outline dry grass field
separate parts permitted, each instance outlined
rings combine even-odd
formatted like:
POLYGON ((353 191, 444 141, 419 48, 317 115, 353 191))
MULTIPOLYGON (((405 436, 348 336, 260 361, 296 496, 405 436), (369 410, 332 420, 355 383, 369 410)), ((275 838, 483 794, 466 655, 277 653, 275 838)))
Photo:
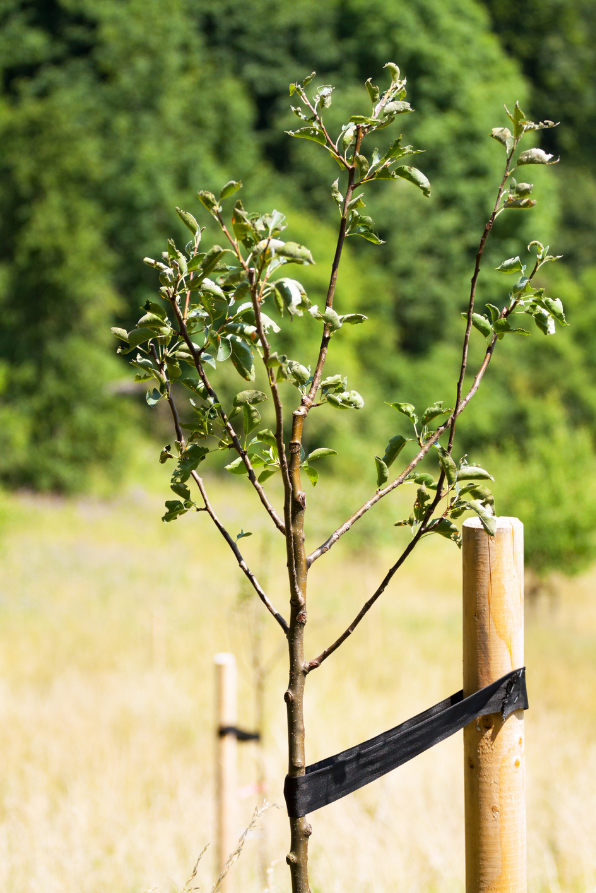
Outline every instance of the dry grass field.
MULTIPOLYGON (((251 643, 255 607, 205 516, 188 516, 169 526, 160 522, 167 473, 141 461, 136 480, 117 496, 66 500, 26 495, 0 497, 0 885, 2 893, 141 893, 148 890, 181 891, 203 846, 213 841, 213 653, 230 649, 237 655, 241 678, 240 723, 249 728, 255 723, 251 643)), ((576 580, 556 579, 553 593, 527 606, 526 656, 531 707, 526 719, 530 893, 582 893, 596 888, 596 571, 576 580)), ((310 677, 307 692, 308 757, 310 762, 372 736, 461 687, 460 555, 453 545, 438 538, 425 542, 343 650, 310 677)), ((311 817, 313 893, 458 893, 463 890, 463 810, 461 734, 395 772, 311 817)), ((387 567, 392 553, 387 539, 375 549, 361 538, 357 552, 347 538, 313 569, 308 631, 309 657, 343 627, 387 567)), ((267 539, 271 567, 263 568, 264 533, 252 495, 234 479, 219 485, 218 507, 233 533, 249 528, 255 535, 241 542, 248 559, 268 577, 270 593, 278 606, 285 602, 282 544, 267 539)), ((263 892, 262 859, 269 863, 268 890, 288 891, 286 819, 282 809, 270 809, 261 820, 262 836, 252 835, 234 871, 236 893, 263 892)), ((262 649, 272 668, 267 682, 265 750, 269 800, 281 804, 284 769, 284 662, 277 625, 265 616, 262 649)), ((258 755, 255 744, 240 747, 239 784, 254 783, 258 755)), ((214 877, 214 852, 210 846, 197 874, 202 890, 209 890, 214 877)), ((252 794, 239 801, 239 834, 262 796, 252 794)), ((323 505, 345 501, 346 494, 319 486, 311 498, 323 505)), ((394 503, 388 518, 401 517, 394 503)))

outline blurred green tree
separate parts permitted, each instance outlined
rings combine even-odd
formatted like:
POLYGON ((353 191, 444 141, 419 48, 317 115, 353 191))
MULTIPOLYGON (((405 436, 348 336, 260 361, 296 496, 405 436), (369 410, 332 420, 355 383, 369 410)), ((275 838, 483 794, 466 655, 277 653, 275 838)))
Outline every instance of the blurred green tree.
MULTIPOLYGON (((534 219, 534 233, 547 243, 557 222, 557 252, 571 255, 571 272, 557 273, 557 287, 567 292, 572 327, 564 342, 537 353, 506 344, 509 363, 491 374, 492 408, 482 402, 460 430, 466 449, 494 449, 497 429, 507 426, 519 441, 531 435, 532 399, 553 399, 562 409, 558 427, 572 438, 578 424, 585 430, 587 455, 569 447, 577 479, 592 462, 596 414, 590 310, 594 237, 590 220, 596 196, 589 151, 583 150, 592 120, 589 39, 594 13, 575 0, 558 28, 559 2, 522 12, 503 0, 485 0, 494 23, 479 0, 415 0, 406 7, 391 0, 380 0, 373 11, 361 0, 275 4, 268 0, 174 0, 166 5, 153 0, 4 0, 0 6, 0 137, 3 147, 0 170, 0 476, 10 484, 71 491, 83 487, 94 464, 120 466, 124 444, 114 424, 121 367, 89 333, 98 318, 120 323, 148 297, 150 278, 136 257, 157 252, 171 206, 185 204, 198 183, 215 188, 231 176, 248 179, 247 201, 284 205, 296 238, 316 224, 320 244, 330 246, 334 219, 322 200, 330 176, 319 156, 281 132, 295 125, 280 85, 315 68, 323 80, 341 80, 345 90, 330 111, 333 124, 362 99, 359 84, 389 58, 399 58, 410 74, 412 106, 423 113, 403 125, 407 142, 441 147, 423 158, 434 189, 431 203, 396 186, 371 198, 370 207, 385 243, 364 273, 357 272, 361 246, 351 246, 347 261, 353 273, 340 279, 338 295, 346 307, 382 304, 375 312, 376 325, 350 334, 342 362, 368 383, 369 427, 376 425, 375 396, 391 388, 396 398, 424 404, 440 393, 448 403, 454 396, 441 390, 458 363, 456 306, 464 307, 469 264, 475 249, 470 237, 486 217, 486 192, 499 151, 485 139, 503 100, 533 98, 528 111, 544 118, 563 108, 566 127, 547 132, 545 146, 576 153, 586 175, 559 173, 560 188, 573 197, 557 216, 552 185, 536 180, 550 210, 534 219), (519 58, 531 85, 525 84, 515 58, 519 58), (570 59, 568 46, 580 48, 570 59)), ((495 266, 528 233, 522 214, 501 222, 486 267, 495 266)), ((590 534, 596 520, 588 510, 573 549, 586 559, 593 555, 590 534)), ((355 453, 366 454, 362 425, 346 426, 355 453)), ((482 279, 480 301, 495 300, 497 276, 482 279)), ((307 284, 315 297, 326 288, 316 266, 307 284)), ((528 542, 542 533, 529 529, 528 542)), ((550 270, 540 283, 549 286, 550 270)))

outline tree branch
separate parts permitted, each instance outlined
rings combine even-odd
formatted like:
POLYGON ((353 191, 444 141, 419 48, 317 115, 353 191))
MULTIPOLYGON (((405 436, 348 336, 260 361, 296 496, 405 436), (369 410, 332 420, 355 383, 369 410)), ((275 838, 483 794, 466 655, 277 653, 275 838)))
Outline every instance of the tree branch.
MULTIPOLYGON (((254 269, 248 271, 251 296, 257 330, 263 351, 263 357, 275 411, 276 423, 275 437, 276 441, 284 490, 284 512, 285 530, 290 531, 292 526, 291 511, 293 488, 285 447, 283 432, 283 407, 273 370, 266 365, 271 355, 270 346, 264 330, 260 306, 260 297, 257 291, 254 269)), ((298 589, 294 548, 294 540, 292 536, 286 536, 288 567, 290 578, 291 590, 296 593, 298 589)))
MULTIPOLYGON (((274 607, 255 576, 246 563, 236 543, 217 516, 209 500, 203 480, 195 470, 191 474, 201 493, 205 509, 221 534, 228 544, 235 556, 239 566, 246 576, 263 603, 287 635, 289 627, 287 622, 283 617, 274 607)), ((178 413, 171 392, 171 387, 165 366, 159 359, 155 346, 151 343, 150 350, 167 383, 167 398, 173 418, 176 434, 182 451, 185 445, 185 440, 180 426, 178 413)))
POLYGON ((382 594, 397 571, 402 566, 424 534, 428 532, 427 525, 440 501, 447 493, 443 494, 442 490, 445 474, 441 471, 438 481, 436 494, 431 504, 428 508, 416 534, 393 566, 389 570, 380 585, 370 598, 366 601, 359 613, 345 631, 327 648, 315 659, 307 663, 306 670, 308 672, 319 667, 323 661, 339 648, 354 631, 357 626, 382 594))
MULTIPOLYGON (((348 182, 338 236, 337 244, 331 270, 331 275, 325 305, 326 309, 331 308, 333 304, 340 262, 347 231, 348 207, 353 195, 356 171, 356 166, 354 162, 349 169, 348 182)), ((302 401, 307 411, 312 407, 320 383, 330 341, 331 333, 327 325, 325 324, 318 358, 312 384, 307 396, 302 401)), ((359 153, 362 138, 362 130, 358 126, 354 154, 354 158, 359 153)))
POLYGON ((247 565, 236 543, 217 516, 208 498, 204 483, 202 479, 195 470, 190 474, 197 484, 204 502, 205 509, 234 554, 239 566, 246 576, 257 593, 262 602, 278 623, 287 636, 289 627, 287 622, 284 618, 274 607, 253 573, 247 565))
MULTIPOLYGON (((467 365, 469 343, 472 326, 476 289, 484 249, 489 235, 492 229, 510 170, 511 161, 517 146, 517 141, 507 157, 504 175, 498 190, 496 201, 492 212, 486 224, 480 240, 479 248, 476 255, 474 271, 471 280, 470 296, 468 305, 466 329, 464 339, 462 353, 462 359, 457 387, 455 407, 459 407, 467 365)), ((447 452, 451 453, 454 440, 456 422, 458 413, 452 416, 447 452)))
POLYGON ((252 485, 257 492, 261 501, 267 512, 280 532, 285 534, 285 525, 269 501, 264 489, 257 479, 251 462, 247 452, 241 445, 237 435, 219 401, 216 393, 211 386, 200 359, 200 354, 195 345, 190 338, 177 302, 174 297, 170 302, 172 306, 180 328, 180 332, 193 358, 198 373, 211 398, 220 405, 219 414, 223 424, 233 444, 234 448, 242 459, 247 470, 249 479, 252 485))
POLYGON ((309 567, 335 544, 341 536, 345 533, 382 498, 404 483, 405 479, 424 457, 441 436, 451 425, 454 417, 459 415, 474 396, 487 369, 498 337, 494 336, 487 350, 482 364, 467 395, 454 410, 450 416, 432 435, 426 442, 415 457, 398 477, 384 488, 380 489, 368 500, 321 545, 310 554, 307 559, 309 567))

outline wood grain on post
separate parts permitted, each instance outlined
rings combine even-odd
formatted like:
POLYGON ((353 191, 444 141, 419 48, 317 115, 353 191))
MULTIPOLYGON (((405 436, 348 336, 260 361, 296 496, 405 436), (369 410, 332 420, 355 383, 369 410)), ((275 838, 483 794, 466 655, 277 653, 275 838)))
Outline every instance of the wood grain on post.
MULTIPOLYGON (((519 709, 504 722, 500 713, 480 718, 464 728, 465 825, 466 833, 466 893, 527 893, 524 734, 524 711, 519 709)), ((524 666, 523 523, 514 518, 497 518, 497 536, 489 537, 478 518, 465 520, 463 527, 463 688, 466 697, 511 671, 524 666)))
MULTIPOLYGON (((237 790, 236 770, 237 766, 237 740, 234 734, 219 735, 219 729, 227 727, 235 727, 237 720, 237 683, 236 662, 233 654, 222 652, 214 656, 216 671, 216 702, 217 796, 217 870, 219 875, 237 844, 235 807, 237 790)), ((230 893, 232 886, 231 876, 227 875, 221 883, 220 890, 224 893, 230 893)))

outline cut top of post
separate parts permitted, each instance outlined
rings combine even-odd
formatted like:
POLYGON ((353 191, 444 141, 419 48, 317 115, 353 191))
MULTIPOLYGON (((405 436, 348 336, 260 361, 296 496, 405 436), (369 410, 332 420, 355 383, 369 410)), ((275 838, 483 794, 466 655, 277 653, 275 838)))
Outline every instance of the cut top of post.
POLYGON ((465 520, 463 527, 463 613, 464 635, 464 696, 468 695, 488 685, 512 670, 521 668, 524 664, 524 604, 523 523, 516 518, 502 517, 497 519, 496 536, 489 536, 478 518, 465 520))

